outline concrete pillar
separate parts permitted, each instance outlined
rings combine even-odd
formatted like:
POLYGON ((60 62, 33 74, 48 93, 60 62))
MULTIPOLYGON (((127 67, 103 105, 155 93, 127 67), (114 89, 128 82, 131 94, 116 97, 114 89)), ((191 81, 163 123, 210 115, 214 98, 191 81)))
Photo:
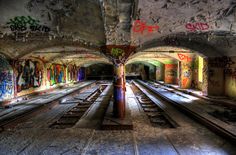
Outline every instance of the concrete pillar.
POLYGON ((156 66, 156 81, 163 81, 164 79, 164 66, 162 65, 158 65, 160 66, 156 66))
POLYGON ((113 80, 114 88, 114 97, 113 112, 114 116, 118 118, 123 119, 125 118, 125 93, 126 89, 125 84, 125 78, 124 65, 122 64, 117 65, 119 66, 115 66, 114 71, 114 82, 113 80))
POLYGON ((165 75, 164 82, 167 84, 177 84, 177 68, 178 70, 177 64, 165 64, 165 75))
POLYGON ((208 59, 206 58, 204 58, 203 65, 203 78, 202 87, 202 91, 203 95, 207 96, 208 94, 208 59))
POLYGON ((193 61, 188 61, 188 62, 183 61, 181 62, 180 63, 180 88, 184 89, 188 89, 191 88, 192 81, 193 79, 193 61))

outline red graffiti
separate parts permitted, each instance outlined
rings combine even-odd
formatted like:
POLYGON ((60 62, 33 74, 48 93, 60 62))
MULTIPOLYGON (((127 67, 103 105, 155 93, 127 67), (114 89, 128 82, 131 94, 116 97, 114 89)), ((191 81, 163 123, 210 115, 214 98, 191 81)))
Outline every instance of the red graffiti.
POLYGON ((150 33, 154 32, 155 30, 158 31, 159 27, 160 26, 155 25, 157 26, 150 26, 146 25, 146 22, 143 22, 139 20, 136 20, 134 23, 132 30, 133 28, 133 32, 138 33, 144 34, 142 33, 146 30, 150 33))
POLYGON ((188 62, 192 60, 193 59, 183 54, 178 53, 178 56, 181 61, 185 60, 186 61, 188 62))
POLYGON ((203 30, 208 30, 209 29, 209 25, 206 23, 187 23, 185 26, 187 29, 193 32, 198 30, 205 31, 203 30))
POLYGON ((182 81, 182 86, 185 87, 187 83, 188 79, 186 78, 185 77, 182 81))
POLYGON ((177 68, 177 65, 175 64, 166 64, 165 66, 167 69, 172 68, 177 68))

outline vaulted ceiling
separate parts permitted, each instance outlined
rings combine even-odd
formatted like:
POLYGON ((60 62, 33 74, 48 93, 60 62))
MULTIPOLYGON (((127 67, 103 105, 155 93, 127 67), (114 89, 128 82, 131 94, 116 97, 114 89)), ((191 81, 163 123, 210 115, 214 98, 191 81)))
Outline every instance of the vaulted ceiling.
POLYGON ((129 45, 136 46, 136 52, 150 51, 155 52, 171 51, 179 49, 189 51, 197 52, 205 56, 211 57, 220 56, 236 56, 236 0, 150 0, 0 0, 0 53, 3 53, 10 58, 26 58, 31 56, 44 57, 45 61, 51 61, 55 59, 70 59, 67 57, 74 57, 73 61, 82 59, 86 57, 85 53, 89 54, 86 58, 93 57, 99 60, 109 62, 99 48, 105 45, 129 45))

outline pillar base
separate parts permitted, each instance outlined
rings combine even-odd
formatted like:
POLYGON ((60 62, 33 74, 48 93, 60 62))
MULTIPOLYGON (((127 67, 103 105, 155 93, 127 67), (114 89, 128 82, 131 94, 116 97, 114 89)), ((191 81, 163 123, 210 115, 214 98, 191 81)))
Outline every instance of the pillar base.
POLYGON ((125 110, 125 117, 121 119, 116 117, 114 117, 113 112, 113 102, 110 102, 109 107, 107 109, 102 125, 102 130, 133 130, 133 125, 131 117, 131 112, 129 108, 126 103, 125 110))

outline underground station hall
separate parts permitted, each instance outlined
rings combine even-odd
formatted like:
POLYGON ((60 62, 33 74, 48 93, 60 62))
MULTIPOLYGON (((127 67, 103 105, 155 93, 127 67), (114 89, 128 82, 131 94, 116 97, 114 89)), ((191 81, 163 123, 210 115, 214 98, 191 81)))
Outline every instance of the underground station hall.
POLYGON ((236 155, 236 0, 0 0, 0 155, 236 155))

